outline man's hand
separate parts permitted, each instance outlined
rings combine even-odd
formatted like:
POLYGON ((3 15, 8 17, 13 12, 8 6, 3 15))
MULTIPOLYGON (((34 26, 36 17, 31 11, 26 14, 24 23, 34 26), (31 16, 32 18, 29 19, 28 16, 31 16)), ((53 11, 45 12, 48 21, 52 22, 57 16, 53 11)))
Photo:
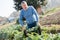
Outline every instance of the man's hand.
POLYGON ((22 34, 26 37, 28 37, 27 33, 26 28, 25 26, 22 26, 22 32, 25 34, 22 34))
POLYGON ((22 26, 22 31, 26 30, 26 27, 24 26, 22 26))

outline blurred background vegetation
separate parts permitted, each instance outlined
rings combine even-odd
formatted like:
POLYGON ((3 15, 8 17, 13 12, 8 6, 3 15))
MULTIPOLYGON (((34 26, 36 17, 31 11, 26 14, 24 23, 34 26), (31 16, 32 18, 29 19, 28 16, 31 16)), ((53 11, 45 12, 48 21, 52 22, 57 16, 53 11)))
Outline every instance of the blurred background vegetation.
POLYGON ((47 0, 14 0, 14 3, 15 7, 13 7, 17 10, 20 10, 21 8, 20 4, 21 4, 22 1, 26 1, 28 5, 31 5, 35 7, 36 8, 41 5, 43 5, 43 6, 47 4, 47 0))

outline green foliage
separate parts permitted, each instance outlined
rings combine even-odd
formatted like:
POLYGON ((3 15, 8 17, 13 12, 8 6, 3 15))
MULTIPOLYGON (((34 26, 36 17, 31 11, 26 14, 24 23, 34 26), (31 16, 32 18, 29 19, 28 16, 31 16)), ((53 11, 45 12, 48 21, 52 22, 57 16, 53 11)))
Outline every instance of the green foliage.
MULTIPOLYGON (((60 33, 53 34, 49 33, 49 34, 45 32, 49 29, 45 28, 42 29, 42 33, 43 34, 39 35, 38 34, 34 32, 30 33, 32 34, 28 33, 28 37, 25 38, 22 31, 21 32, 21 28, 20 25, 10 25, 12 26, 2 29, 0 29, 0 40, 60 40, 60 33), (37 35, 34 35, 35 34, 37 35)), ((55 30, 54 28, 53 30, 55 30)), ((33 29, 33 28, 32 27, 32 29, 33 29)))

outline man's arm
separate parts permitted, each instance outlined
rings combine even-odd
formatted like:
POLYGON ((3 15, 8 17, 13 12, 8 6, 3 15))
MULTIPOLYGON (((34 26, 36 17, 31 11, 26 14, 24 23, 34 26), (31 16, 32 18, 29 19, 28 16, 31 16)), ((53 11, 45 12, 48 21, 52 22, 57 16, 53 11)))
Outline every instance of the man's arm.
POLYGON ((34 13, 36 16, 36 18, 38 22, 38 26, 41 26, 38 19, 39 19, 38 14, 35 8, 32 6, 33 15, 34 13))
POLYGON ((21 11, 19 19, 19 23, 20 23, 22 27, 22 31, 23 31, 27 28, 24 27, 23 17, 22 13, 23 15, 22 11, 21 11))
POLYGON ((22 12, 21 10, 19 18, 19 23, 22 25, 20 26, 24 26, 23 17, 22 12))
POLYGON ((34 13, 38 22, 39 17, 38 19, 38 14, 35 8, 32 6, 33 15, 34 13))

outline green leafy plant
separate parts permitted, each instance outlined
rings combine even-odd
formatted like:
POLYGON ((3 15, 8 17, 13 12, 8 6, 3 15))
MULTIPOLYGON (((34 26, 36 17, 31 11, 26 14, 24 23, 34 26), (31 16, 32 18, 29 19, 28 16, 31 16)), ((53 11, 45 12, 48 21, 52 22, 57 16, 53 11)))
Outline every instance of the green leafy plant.
MULTIPOLYGON (((53 33, 49 33, 45 32, 49 29, 45 28, 43 28, 42 33, 41 35, 38 34, 34 32, 30 33, 32 34, 28 33, 28 37, 24 37, 22 30, 21 32, 21 27, 18 25, 11 25, 11 26, 0 30, 0 40, 60 40, 60 33, 52 34, 53 33), (20 31, 19 32, 19 30, 20 30, 20 31), (35 34, 35 35, 34 36, 34 34, 35 34)), ((32 29, 33 29, 33 28, 32 27, 32 29)))

